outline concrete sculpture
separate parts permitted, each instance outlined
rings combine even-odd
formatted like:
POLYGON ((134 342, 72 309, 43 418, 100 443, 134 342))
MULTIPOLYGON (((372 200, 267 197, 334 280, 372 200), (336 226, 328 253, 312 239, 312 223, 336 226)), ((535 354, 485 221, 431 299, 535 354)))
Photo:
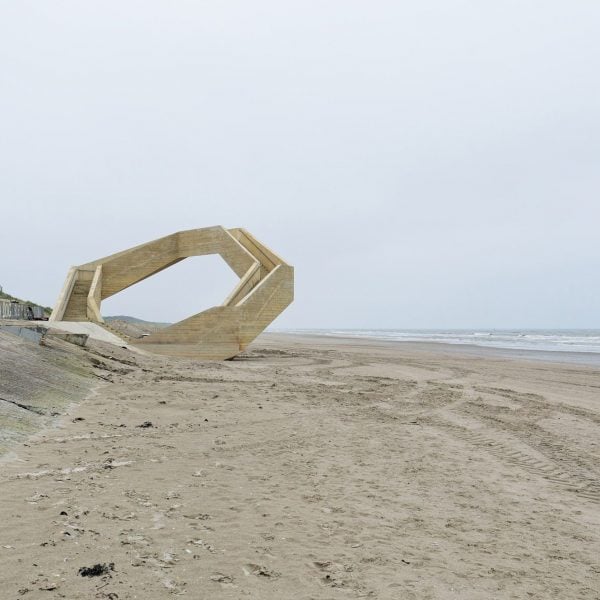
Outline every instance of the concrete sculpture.
POLYGON ((127 340, 130 344, 154 353, 205 359, 229 359, 245 349, 293 300, 294 288, 294 269, 242 228, 228 229, 218 226, 179 232, 89 263, 71 268, 49 321, 91 321, 106 327, 100 313, 101 301, 189 257, 218 253, 240 278, 239 283, 222 305, 211 308, 165 328, 144 338, 127 340))

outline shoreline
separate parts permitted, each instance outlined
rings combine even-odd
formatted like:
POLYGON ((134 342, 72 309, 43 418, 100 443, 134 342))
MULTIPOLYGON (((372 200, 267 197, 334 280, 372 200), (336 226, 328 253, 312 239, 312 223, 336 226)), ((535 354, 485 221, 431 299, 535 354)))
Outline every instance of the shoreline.
POLYGON ((297 339, 315 342, 320 345, 326 345, 329 339, 334 346, 336 341, 345 346, 370 347, 368 346, 402 347, 410 351, 416 351, 449 353, 469 357, 482 357, 504 358, 514 360, 537 361, 553 363, 585 365, 595 367, 600 367, 600 353, 577 351, 570 352, 562 350, 539 350, 495 347, 472 344, 430 341, 415 341, 384 339, 373 337, 361 337, 327 334, 282 332, 274 331, 268 331, 262 334, 264 341, 270 336, 278 337, 283 340, 289 337, 290 341, 297 339))

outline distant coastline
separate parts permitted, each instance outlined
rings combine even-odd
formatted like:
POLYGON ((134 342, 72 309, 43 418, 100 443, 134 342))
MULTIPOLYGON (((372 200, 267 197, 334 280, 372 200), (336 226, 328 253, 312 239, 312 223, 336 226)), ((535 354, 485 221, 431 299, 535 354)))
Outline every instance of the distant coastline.
POLYGON ((600 354, 600 329, 490 329, 276 329, 272 333, 314 335, 327 337, 404 342, 419 342, 501 349, 569 353, 585 353, 600 354))

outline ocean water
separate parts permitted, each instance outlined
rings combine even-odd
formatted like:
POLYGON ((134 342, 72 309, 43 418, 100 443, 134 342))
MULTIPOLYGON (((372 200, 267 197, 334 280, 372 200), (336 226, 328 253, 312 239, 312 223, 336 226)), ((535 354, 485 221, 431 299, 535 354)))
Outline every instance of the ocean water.
POLYGON ((487 347, 525 350, 600 353, 600 329, 536 329, 532 330, 460 329, 453 330, 369 329, 289 329, 279 331, 287 333, 297 333, 338 337, 352 337, 369 339, 407 341, 432 342, 451 344, 464 344, 487 347))

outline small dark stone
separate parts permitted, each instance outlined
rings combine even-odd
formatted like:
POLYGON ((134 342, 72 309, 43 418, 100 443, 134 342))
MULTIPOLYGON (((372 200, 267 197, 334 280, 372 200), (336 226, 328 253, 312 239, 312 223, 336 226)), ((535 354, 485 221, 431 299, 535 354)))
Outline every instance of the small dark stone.
POLYGON ((68 513, 65 511, 61 511, 60 514, 62 516, 68 516, 68 513))
POLYGON ((137 426, 140 428, 149 428, 154 427, 154 426, 151 421, 146 421, 141 424, 137 426))

